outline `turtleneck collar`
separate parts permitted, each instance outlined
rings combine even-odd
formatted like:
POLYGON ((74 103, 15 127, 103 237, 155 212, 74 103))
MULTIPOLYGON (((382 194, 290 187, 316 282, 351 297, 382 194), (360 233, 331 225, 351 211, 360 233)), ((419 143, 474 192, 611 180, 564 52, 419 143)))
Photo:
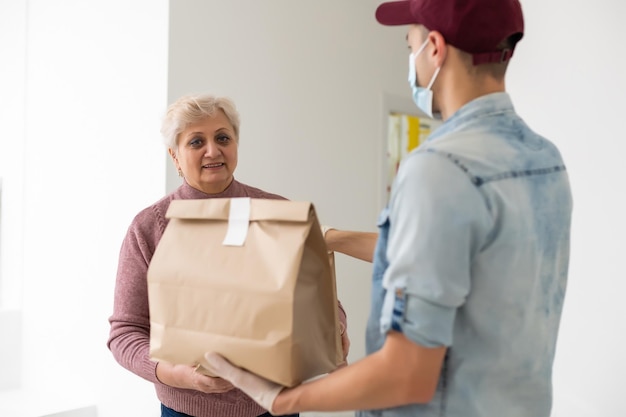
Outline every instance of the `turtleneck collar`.
POLYGON ((243 192, 243 188, 242 184, 236 181, 233 177, 233 179, 227 188, 222 192, 213 194, 209 194, 192 187, 184 180, 178 191, 183 199, 195 199, 218 198, 228 198, 241 196, 243 192))

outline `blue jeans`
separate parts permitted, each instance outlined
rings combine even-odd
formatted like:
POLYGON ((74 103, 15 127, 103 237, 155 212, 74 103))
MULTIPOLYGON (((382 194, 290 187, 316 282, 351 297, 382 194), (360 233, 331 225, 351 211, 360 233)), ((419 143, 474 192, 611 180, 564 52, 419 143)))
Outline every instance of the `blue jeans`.
MULTIPOLYGON (((162 404, 161 405, 161 417, 194 417, 187 414, 181 413, 169 408, 162 404)), ((272 417, 272 415, 268 412, 258 416, 261 417, 272 417)), ((292 415, 283 416, 286 417, 299 417, 299 414, 290 414, 292 415)))

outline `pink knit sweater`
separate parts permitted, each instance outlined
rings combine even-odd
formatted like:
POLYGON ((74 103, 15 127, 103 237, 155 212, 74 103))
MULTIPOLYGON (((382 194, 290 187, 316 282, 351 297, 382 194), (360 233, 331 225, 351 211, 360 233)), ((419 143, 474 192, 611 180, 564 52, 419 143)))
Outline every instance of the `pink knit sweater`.
MULTIPOLYGON (((113 313, 109 319, 111 325, 109 338, 107 344, 117 361, 125 368, 154 384, 158 398, 166 406, 180 412, 196 417, 254 417, 267 412, 239 390, 234 389, 225 393, 207 394, 197 391, 174 388, 161 383, 156 376, 156 362, 149 359, 150 320, 149 315, 147 285, 147 270, 156 247, 163 234, 168 221, 165 216, 170 202, 175 199, 192 199, 246 197, 272 199, 285 199, 285 198, 238 182, 235 179, 223 193, 209 195, 193 188, 186 183, 170 194, 138 213, 129 227, 121 248, 116 281, 113 313)), ((340 320, 346 325, 346 313, 339 303, 340 320)))

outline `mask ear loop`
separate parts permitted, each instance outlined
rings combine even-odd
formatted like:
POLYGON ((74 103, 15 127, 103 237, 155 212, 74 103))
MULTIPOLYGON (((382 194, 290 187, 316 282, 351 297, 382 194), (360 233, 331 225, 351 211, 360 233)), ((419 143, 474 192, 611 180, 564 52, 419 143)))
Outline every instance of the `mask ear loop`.
POLYGON ((415 61, 418 55, 424 50, 428 43, 428 38, 415 52, 410 54, 409 60, 409 64, 410 72, 408 80, 412 87, 417 87, 417 78, 415 61))
MULTIPOLYGON (((420 53, 425 49, 428 43, 428 38, 414 54, 410 54, 413 55, 412 59, 415 60, 420 53)), ((430 90, 441 68, 442 67, 438 67, 435 71, 431 80, 426 88, 426 89, 430 90)))
POLYGON ((428 38, 420 47, 415 53, 411 54, 412 56, 413 54, 413 59, 417 58, 418 55, 424 50, 428 43, 428 38))
POLYGON ((431 90, 432 84, 433 86, 435 80, 438 75, 439 71, 440 71, 441 67, 438 67, 435 71, 431 80, 426 88, 429 90, 431 90))

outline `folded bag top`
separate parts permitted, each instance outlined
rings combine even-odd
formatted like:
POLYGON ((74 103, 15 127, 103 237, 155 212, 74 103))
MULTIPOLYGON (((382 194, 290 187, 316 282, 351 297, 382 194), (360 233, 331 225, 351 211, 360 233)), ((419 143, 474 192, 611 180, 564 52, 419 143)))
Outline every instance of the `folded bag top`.
POLYGON ((250 201, 250 221, 272 220, 281 221, 308 222, 311 215, 315 216, 315 210, 312 202, 245 198, 216 198, 212 199, 184 200, 173 200, 170 205, 166 214, 166 218, 191 219, 222 220, 229 220, 231 202, 236 202, 246 200, 250 201))

